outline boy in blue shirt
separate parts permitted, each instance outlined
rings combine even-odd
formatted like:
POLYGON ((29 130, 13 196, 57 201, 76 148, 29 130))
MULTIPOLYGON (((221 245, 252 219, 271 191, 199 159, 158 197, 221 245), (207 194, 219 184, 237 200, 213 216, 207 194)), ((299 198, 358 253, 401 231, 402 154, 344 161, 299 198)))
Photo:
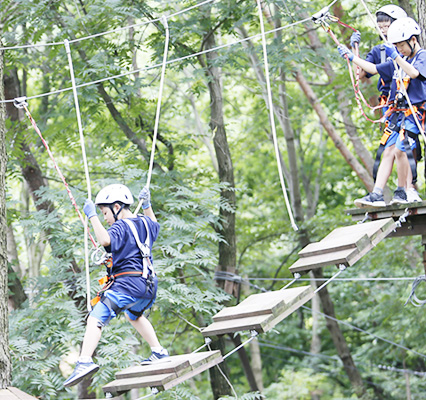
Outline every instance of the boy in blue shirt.
POLYGON ((98 194, 94 203, 89 199, 85 201, 84 212, 92 224, 97 240, 112 256, 113 265, 110 269, 108 284, 102 291, 99 302, 95 306, 88 317, 86 331, 83 341, 80 355, 74 371, 64 383, 66 387, 73 386, 98 371, 99 366, 93 362, 92 356, 100 340, 103 328, 123 310, 128 320, 138 332, 150 345, 152 352, 151 356, 141 363, 147 363, 167 357, 169 352, 160 345, 153 326, 143 314, 145 310, 151 308, 156 298, 158 281, 152 263, 152 245, 158 235, 160 227, 151 206, 149 189, 143 188, 139 195, 139 199, 143 201, 142 205, 144 216, 134 215, 128 207, 133 203, 133 197, 130 191, 126 186, 119 184, 113 184, 102 189, 98 194), (106 222, 110 225, 109 230, 105 229, 97 215, 95 203, 100 209, 106 222))
MULTIPOLYGON (((385 45, 386 55, 392 59, 377 65, 359 58, 343 45, 337 47, 342 57, 348 56, 350 60, 362 68, 368 73, 373 75, 379 73, 384 80, 392 79, 390 99, 394 103, 386 118, 387 126, 382 141, 388 149, 392 151, 397 162, 398 185, 391 203, 407 203, 407 197, 406 190, 412 183, 415 172, 413 152, 420 152, 420 143, 418 139, 419 130, 400 86, 399 74, 403 80, 408 96, 416 111, 416 116, 420 121, 424 120, 424 104, 426 100, 426 53, 420 46, 419 41, 420 29, 417 23, 409 17, 396 20, 388 29, 388 38, 390 42, 385 45), (399 69, 395 70, 393 59, 397 64, 399 69)), ((383 190, 392 171, 392 165, 381 163, 378 170, 377 177, 373 191, 363 198, 355 201, 356 206, 384 206, 383 190)))

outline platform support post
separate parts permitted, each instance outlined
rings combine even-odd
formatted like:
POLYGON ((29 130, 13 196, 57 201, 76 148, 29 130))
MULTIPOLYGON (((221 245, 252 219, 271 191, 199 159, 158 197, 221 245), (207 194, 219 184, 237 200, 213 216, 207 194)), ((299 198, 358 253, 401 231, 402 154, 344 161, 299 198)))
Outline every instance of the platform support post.
POLYGON ((423 255, 423 264, 425 273, 426 275, 426 235, 422 235, 422 244, 424 248, 423 255))

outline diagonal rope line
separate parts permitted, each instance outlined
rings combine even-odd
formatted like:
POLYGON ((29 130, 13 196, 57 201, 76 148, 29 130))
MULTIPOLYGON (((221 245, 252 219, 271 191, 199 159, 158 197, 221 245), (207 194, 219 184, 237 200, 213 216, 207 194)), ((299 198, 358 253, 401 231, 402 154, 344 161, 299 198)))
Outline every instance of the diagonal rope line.
MULTIPOLYGON (((236 45, 252 39, 260 38, 263 34, 257 34, 252 36, 234 41, 226 44, 220 45, 214 48, 201 51, 167 61, 166 65, 172 64, 202 55, 207 53, 236 45)), ((107 77, 93 81, 77 85, 76 88, 81 88, 112 80, 141 72, 147 71, 161 67, 164 63, 157 63, 157 64, 150 66, 107 77)), ((39 98, 72 90, 72 87, 69 87, 32 96, 25 97, 28 100, 39 98)), ((284 30, 296 25, 304 23, 311 20, 311 17, 277 28, 265 32, 266 35, 279 31, 284 30)), ((0 103, 14 102, 14 99, 1 100, 0 103)))
MULTIPOLYGON (((152 23, 160 21, 162 17, 161 17, 143 22, 122 27, 111 30, 98 33, 80 38, 77 38, 69 41, 69 43, 75 43, 94 38, 134 28, 143 26, 152 23)), ((0 47, 0 51, 7 50, 26 49, 30 48, 43 47, 47 47, 61 45, 65 43, 62 41, 60 42, 56 42, 33 44, 12 46, 6 47, 0 47)), ((193 9, 200 7, 204 5, 216 1, 214 0, 207 0, 196 4, 187 8, 174 13, 168 16, 169 19, 176 16, 183 14, 193 9)))

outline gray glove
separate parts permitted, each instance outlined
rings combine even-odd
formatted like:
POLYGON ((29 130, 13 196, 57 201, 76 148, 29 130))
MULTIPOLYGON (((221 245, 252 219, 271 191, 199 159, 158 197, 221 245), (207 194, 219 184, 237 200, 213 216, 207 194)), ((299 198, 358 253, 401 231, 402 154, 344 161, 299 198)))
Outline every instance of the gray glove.
POLYGON ((355 44, 357 44, 359 45, 361 39, 361 35, 359 31, 356 31, 352 33, 350 40, 350 44, 352 48, 355 48, 355 44))
POLYGON ((142 200, 142 208, 145 209, 151 207, 151 197, 149 189, 146 187, 144 187, 140 192, 138 196, 139 200, 142 200))

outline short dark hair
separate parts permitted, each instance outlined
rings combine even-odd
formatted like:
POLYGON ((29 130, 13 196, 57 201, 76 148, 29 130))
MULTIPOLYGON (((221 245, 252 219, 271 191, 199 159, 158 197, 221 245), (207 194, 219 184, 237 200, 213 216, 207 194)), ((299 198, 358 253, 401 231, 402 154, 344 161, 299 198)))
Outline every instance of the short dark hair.
POLYGON ((396 20, 395 19, 391 17, 387 14, 383 12, 379 11, 378 13, 377 11, 376 18, 377 22, 388 22, 392 23, 396 20))

